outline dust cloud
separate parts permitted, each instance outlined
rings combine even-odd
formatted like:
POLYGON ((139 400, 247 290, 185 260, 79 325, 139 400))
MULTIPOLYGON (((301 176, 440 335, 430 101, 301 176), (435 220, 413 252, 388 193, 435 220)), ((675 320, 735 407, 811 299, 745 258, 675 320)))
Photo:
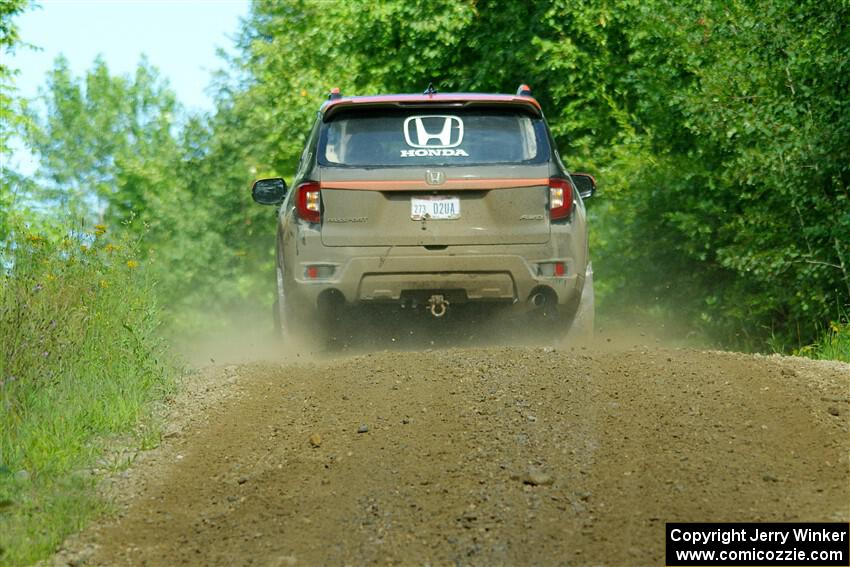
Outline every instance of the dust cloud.
POLYGON ((542 347, 568 351, 615 352, 634 349, 663 348, 709 348, 714 347, 684 325, 673 321, 632 314, 619 316, 611 314, 598 318, 592 335, 585 335, 566 329, 563 321, 548 321, 531 312, 518 313, 507 306, 452 306, 444 318, 434 318, 423 309, 413 310, 387 306, 351 309, 322 331, 314 321, 296 321, 298 328, 282 336, 274 329, 270 307, 256 306, 228 314, 229 325, 187 339, 175 338, 177 350, 191 367, 199 368, 224 364, 243 364, 253 362, 306 362, 328 360, 380 351, 422 351, 455 348, 522 347, 542 347))

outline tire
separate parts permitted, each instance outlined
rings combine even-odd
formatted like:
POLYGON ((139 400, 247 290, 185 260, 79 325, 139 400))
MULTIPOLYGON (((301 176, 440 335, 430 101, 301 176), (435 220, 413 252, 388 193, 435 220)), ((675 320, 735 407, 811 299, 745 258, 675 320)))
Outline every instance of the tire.
POLYGON ((290 311, 287 307, 283 296, 279 294, 273 305, 273 316, 275 332, 278 337, 285 341, 291 336, 294 330, 293 325, 293 317, 290 311))
POLYGON ((280 311, 280 306, 279 297, 273 303, 272 309, 273 325, 274 331, 276 336, 282 336, 282 319, 280 311))
POLYGON ((337 292, 324 296, 320 296, 314 319, 314 334, 321 345, 332 351, 342 349, 350 340, 349 319, 343 296, 337 292))
POLYGON ((570 339, 579 341, 588 342, 592 340, 593 336, 595 316, 595 296, 592 264, 589 263, 587 267, 586 276, 578 308, 571 322, 568 334, 570 339))
POLYGON ((274 329, 278 338, 284 342, 291 341, 296 330, 294 313, 292 307, 286 300, 287 295, 283 269, 279 265, 276 274, 277 278, 276 283, 276 298, 273 305, 273 313, 274 329))

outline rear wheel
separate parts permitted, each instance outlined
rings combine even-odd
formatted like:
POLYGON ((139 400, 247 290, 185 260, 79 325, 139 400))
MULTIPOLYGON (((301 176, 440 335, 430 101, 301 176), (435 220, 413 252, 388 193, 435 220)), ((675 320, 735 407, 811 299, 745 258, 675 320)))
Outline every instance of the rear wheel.
POLYGON ((344 296, 338 290, 327 290, 319 296, 315 320, 315 333, 321 344, 332 350, 343 348, 350 340, 351 329, 349 327, 350 322, 344 296))
POLYGON ((278 294, 273 306, 273 316, 275 331, 278 337, 285 341, 290 337, 293 331, 293 316, 290 309, 287 306, 284 295, 278 294))
POLYGON ((593 274, 592 266, 589 264, 587 270, 585 281, 577 311, 572 319, 568 333, 570 339, 590 342, 593 336, 595 313, 595 296, 593 274))
POLYGON ((282 268, 279 264, 276 271, 276 298, 273 307, 273 318, 276 335, 285 343, 291 342, 297 329, 295 319, 294 306, 287 300, 287 296, 292 297, 286 291, 285 275, 282 268))

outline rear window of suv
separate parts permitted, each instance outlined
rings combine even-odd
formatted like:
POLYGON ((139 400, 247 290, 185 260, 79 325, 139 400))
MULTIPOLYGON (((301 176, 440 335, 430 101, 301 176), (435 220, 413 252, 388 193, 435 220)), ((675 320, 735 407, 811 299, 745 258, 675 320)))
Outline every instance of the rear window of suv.
POLYGON ((539 163, 547 160, 549 153, 548 138, 543 120, 518 110, 502 109, 460 109, 443 107, 430 109, 352 111, 338 114, 324 125, 318 149, 319 164, 327 166, 374 167, 401 166, 462 165, 539 163))

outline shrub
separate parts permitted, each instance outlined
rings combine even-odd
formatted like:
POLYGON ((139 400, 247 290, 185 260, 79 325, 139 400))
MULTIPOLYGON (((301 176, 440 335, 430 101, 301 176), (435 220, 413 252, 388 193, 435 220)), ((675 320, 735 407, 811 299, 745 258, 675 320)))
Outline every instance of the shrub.
POLYGON ((0 256, 0 438, 0 562, 22 564, 49 553, 69 533, 79 528, 98 505, 91 489, 94 476, 89 473, 110 437, 131 433, 134 443, 150 444, 157 437, 150 418, 151 402, 160 398, 171 388, 173 373, 164 342, 157 337, 159 314, 145 267, 137 259, 137 243, 111 238, 105 226, 97 225, 92 232, 75 231, 52 236, 22 228, 16 230, 0 256))
POLYGON ((801 348, 796 354, 816 359, 827 360, 837 360, 850 363, 850 319, 845 317, 840 321, 834 321, 830 323, 829 327, 822 335, 818 341, 811 345, 801 348))

